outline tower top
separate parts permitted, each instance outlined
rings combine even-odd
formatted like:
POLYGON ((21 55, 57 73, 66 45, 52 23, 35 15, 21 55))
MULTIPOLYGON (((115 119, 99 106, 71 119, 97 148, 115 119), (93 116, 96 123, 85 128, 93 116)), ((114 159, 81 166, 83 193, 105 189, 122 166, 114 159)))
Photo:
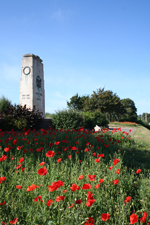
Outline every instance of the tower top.
POLYGON ((41 60, 39 56, 32 54, 24 54, 23 57, 32 57, 40 60, 40 62, 43 62, 42 58, 41 60))

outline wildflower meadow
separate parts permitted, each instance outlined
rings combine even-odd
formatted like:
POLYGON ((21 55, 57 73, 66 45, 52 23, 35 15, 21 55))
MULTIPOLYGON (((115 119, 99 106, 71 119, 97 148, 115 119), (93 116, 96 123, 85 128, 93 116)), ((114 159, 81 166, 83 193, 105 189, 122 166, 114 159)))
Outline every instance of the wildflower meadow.
POLYGON ((131 152, 135 144, 130 135, 130 133, 122 132, 120 128, 110 133, 108 129, 102 129, 98 132, 85 130, 83 127, 77 130, 70 129, 66 130, 53 130, 50 128, 46 130, 24 130, 20 132, 13 131, 7 132, 0 131, 0 224, 5 225, 11 224, 22 225, 102 225, 109 225, 150 224, 150 181, 149 177, 150 173, 148 169, 144 168, 144 163, 138 164, 134 161, 134 156, 131 152))

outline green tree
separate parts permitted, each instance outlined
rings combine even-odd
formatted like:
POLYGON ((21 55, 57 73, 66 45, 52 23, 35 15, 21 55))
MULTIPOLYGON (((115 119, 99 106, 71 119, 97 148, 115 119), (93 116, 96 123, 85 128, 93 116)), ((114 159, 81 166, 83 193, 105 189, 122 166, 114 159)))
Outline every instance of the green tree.
POLYGON ((97 90, 97 92, 93 91, 93 93, 91 96, 91 98, 87 98, 85 101, 83 110, 86 111, 94 112, 95 110, 99 110, 100 112, 105 114, 107 119, 109 118, 110 122, 113 119, 119 119, 119 116, 123 113, 125 113, 125 110, 123 106, 119 97, 111 91, 104 91, 104 88, 100 89, 97 90))
POLYGON ((78 93, 75 95, 71 98, 70 97, 70 101, 71 102, 67 101, 67 105, 69 109, 77 110, 82 111, 83 111, 84 104, 85 100, 89 98, 89 96, 81 96, 83 97, 78 96, 78 93))
POLYGON ((121 102, 124 107, 126 111, 126 113, 124 113, 121 117, 121 119, 126 119, 132 121, 137 120, 137 107, 136 109, 134 101, 129 98, 124 98, 126 99, 122 99, 121 102))
POLYGON ((3 96, 2 97, 0 100, 0 111, 1 115, 3 112, 4 114, 6 110, 10 107, 11 103, 11 101, 7 99, 3 96))

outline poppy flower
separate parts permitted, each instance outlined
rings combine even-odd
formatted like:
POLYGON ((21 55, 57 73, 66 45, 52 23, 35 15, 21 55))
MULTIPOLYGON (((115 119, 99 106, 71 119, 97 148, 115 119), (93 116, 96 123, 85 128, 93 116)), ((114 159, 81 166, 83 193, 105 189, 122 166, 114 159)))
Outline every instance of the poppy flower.
POLYGON ((137 215, 133 213, 134 214, 130 215, 130 223, 131 225, 138 222, 138 216, 137 215))
POLYGON ((126 197, 124 201, 125 203, 125 204, 129 202, 129 201, 133 198, 129 196, 127 197, 126 197))
POLYGON ((30 187, 29 185, 26 191, 32 191, 36 188, 38 187, 39 188, 41 187, 34 185, 36 184, 32 184, 30 187))
POLYGON ((59 145, 60 142, 58 141, 54 143, 56 144, 54 145, 59 145))
POLYGON ((114 167, 112 166, 110 166, 109 169, 110 170, 114 167))
POLYGON ((22 189, 22 185, 17 185, 16 188, 18 189, 22 189))
POLYGON ((74 146, 70 149, 72 150, 76 150, 78 149, 74 146))
POLYGON ((34 201, 35 202, 39 200, 42 202, 44 201, 41 199, 41 196, 39 196, 35 198, 34 201))
POLYGON ((91 175, 89 174, 88 176, 90 181, 94 181, 96 176, 97 175, 91 175))
POLYGON ((17 140, 16 138, 13 142, 14 146, 15 145, 17 144, 17 140))
POLYGON ((44 168, 40 168, 38 171, 38 174, 41 175, 45 176, 47 174, 47 170, 45 166, 44 168))
POLYGON ((2 183, 2 181, 5 181, 6 177, 0 177, 0 183, 2 183))
POLYGON ((91 187, 92 186, 88 183, 87 183, 83 185, 82 189, 90 189, 91 187))
POLYGON ((49 150, 46 154, 47 157, 53 157, 55 154, 55 152, 50 150, 50 152, 49 150))
POLYGON ((63 201, 65 197, 66 196, 57 196, 55 200, 55 201, 59 202, 61 199, 63 201))
POLYGON ((24 159, 22 156, 19 161, 20 164, 22 161, 23 163, 24 159))
POLYGON ((47 206, 50 206, 53 202, 53 200, 49 199, 47 203, 47 206))
POLYGON ((115 165, 119 162, 119 159, 115 159, 113 162, 114 166, 115 165))
POLYGON ((10 221, 10 224, 16 224, 18 221, 16 217, 14 220, 10 221))
POLYGON ((76 192, 75 191, 80 189, 80 186, 76 185, 77 184, 72 184, 72 186, 70 188, 72 192, 76 192))
POLYGON ((101 215, 101 219, 104 221, 105 221, 109 220, 110 216, 110 214, 106 213, 105 213, 101 215))
POLYGON ((139 174, 141 171, 141 169, 138 169, 136 172, 136 174, 139 174))
POLYGON ((73 206, 73 204, 70 204, 72 205, 67 208, 72 208, 73 206))
POLYGON ((57 161, 58 164, 61 160, 61 159, 60 157, 57 161))
POLYGON ((140 223, 145 223, 146 222, 147 214, 146 212, 143 212, 144 216, 141 218, 140 219, 140 223))
POLYGON ((82 180, 84 176, 85 175, 80 175, 78 179, 78 180, 82 180))
POLYGON ((76 199, 75 204, 81 204, 82 202, 82 200, 77 200, 76 199))
POLYGON ((94 218, 90 217, 89 216, 87 221, 86 219, 86 223, 83 225, 89 225, 90 223, 90 225, 94 224, 95 221, 94 218))
POLYGON ((46 163, 44 162, 42 162, 38 165, 42 166, 46 163))
POLYGON ((119 168, 116 172, 118 175, 120 173, 120 169, 119 168))
POLYGON ((98 163, 100 162, 100 159, 98 158, 94 161, 98 163))
POLYGON ((3 205, 7 202, 2 202, 4 203, 0 203, 0 205, 3 205))
POLYGON ((87 203, 86 201, 86 206, 90 207, 96 200, 94 199, 88 199, 87 203))
POLYGON ((7 152, 11 149, 8 147, 7 147, 3 149, 5 150, 3 151, 7 152))
POLYGON ((104 156, 104 154, 98 154, 97 157, 99 157, 103 158, 104 156))

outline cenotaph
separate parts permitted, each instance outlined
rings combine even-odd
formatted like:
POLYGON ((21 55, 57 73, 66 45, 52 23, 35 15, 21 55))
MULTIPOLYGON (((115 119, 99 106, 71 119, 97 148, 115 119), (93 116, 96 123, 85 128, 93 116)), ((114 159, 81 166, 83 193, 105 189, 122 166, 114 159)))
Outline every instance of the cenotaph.
POLYGON ((19 104, 23 106, 26 105, 26 107, 31 109, 32 111, 35 105, 35 109, 42 113, 43 119, 45 116, 45 98, 44 81, 43 62, 40 58, 39 56, 32 54, 27 54, 23 55, 21 73, 20 85, 20 89, 19 104))

